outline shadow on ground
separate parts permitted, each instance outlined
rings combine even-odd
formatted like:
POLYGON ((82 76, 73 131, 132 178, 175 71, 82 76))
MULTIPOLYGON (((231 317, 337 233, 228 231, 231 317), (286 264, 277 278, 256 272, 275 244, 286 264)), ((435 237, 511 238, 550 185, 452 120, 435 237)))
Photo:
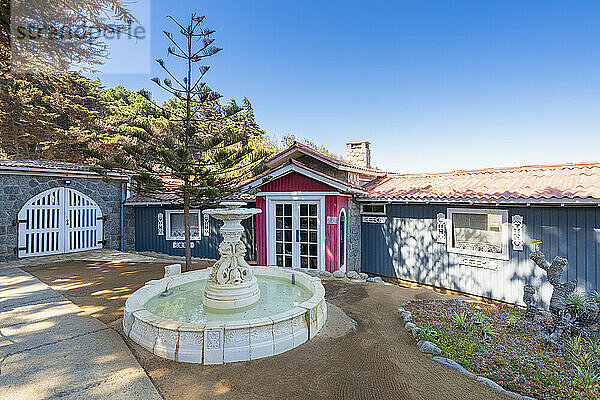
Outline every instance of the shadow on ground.
MULTIPOLYGON (((313 340, 286 353, 270 358, 221 366, 207 366, 179 363, 156 357, 126 338, 126 342, 161 394, 166 399, 324 399, 484 400, 509 398, 480 383, 454 372, 434 362, 418 351, 412 338, 403 328, 403 323, 396 309, 403 302, 416 299, 432 299, 457 297, 438 294, 427 288, 407 288, 385 283, 355 283, 344 280, 324 281, 327 302, 340 308, 356 322, 356 328, 343 336, 319 335, 313 340)), ((162 264, 140 263, 91 263, 93 264, 59 265, 30 269, 32 273, 87 311, 106 322, 119 320, 126 297, 148 280, 162 277, 162 264)))

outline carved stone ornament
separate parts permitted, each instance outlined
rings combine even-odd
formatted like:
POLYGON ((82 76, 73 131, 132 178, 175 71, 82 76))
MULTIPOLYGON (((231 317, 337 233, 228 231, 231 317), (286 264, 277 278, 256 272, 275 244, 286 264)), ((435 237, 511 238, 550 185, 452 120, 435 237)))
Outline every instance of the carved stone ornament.
POLYGON ((514 251, 523 251, 523 236, 522 231, 523 221, 523 217, 519 215, 512 215, 512 242, 514 251))

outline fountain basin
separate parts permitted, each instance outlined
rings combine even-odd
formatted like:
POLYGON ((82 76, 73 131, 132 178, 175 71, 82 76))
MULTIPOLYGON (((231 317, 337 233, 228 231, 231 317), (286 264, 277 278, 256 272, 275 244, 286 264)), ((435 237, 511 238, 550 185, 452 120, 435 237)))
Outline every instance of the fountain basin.
MULTIPOLYGON (((152 281, 132 294, 125 304, 123 326, 125 334, 138 344, 157 355, 175 361, 206 364, 218 364, 257 359, 283 353, 313 338, 324 325, 327 315, 327 309, 324 297, 325 291, 319 278, 298 271, 274 267, 252 267, 252 271, 261 285, 290 285, 283 288, 288 295, 287 302, 293 295, 300 296, 297 304, 278 304, 274 307, 261 307, 261 303, 232 313, 224 313, 222 319, 215 313, 210 313, 200 322, 188 322, 190 314, 180 314, 172 319, 163 317, 169 314, 168 307, 160 307, 161 295, 166 292, 165 300, 174 293, 184 296, 183 292, 199 296, 198 302, 202 304, 202 283, 208 279, 211 272, 210 268, 167 277, 156 281, 152 281), (163 316, 151 312, 149 308, 163 316), (290 288, 295 292, 290 295, 290 288), (200 285, 195 290, 194 285, 200 285)), ((262 292, 261 302, 277 301, 279 294, 275 292, 270 296, 268 290, 262 292)), ((177 310, 178 298, 173 298, 174 306, 177 310)))

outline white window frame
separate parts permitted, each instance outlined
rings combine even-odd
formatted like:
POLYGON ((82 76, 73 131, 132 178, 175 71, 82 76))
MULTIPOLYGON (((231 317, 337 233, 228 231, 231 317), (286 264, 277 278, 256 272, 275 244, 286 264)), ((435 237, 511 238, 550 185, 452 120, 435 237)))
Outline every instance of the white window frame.
POLYGON ((342 272, 346 272, 347 266, 347 255, 348 237, 347 233, 348 227, 348 222, 347 213, 345 208, 341 208, 338 215, 338 250, 340 253, 337 261, 339 262, 340 254, 343 254, 344 256, 344 264, 340 264, 338 267, 342 272), (341 223, 342 219, 342 213, 344 217, 344 231, 342 232, 340 228, 341 223), (342 234, 344 238, 344 244, 342 249, 341 242, 341 238, 342 234))
POLYGON ((447 252, 452 253, 503 260, 509 260, 509 251, 508 247, 509 237, 508 210, 486 209, 456 208, 447 208, 447 233, 446 237, 447 243, 447 252), (491 214, 496 215, 501 215, 502 219, 502 252, 498 254, 465 249, 461 249, 453 247, 454 234, 452 221, 454 213, 479 214, 483 214, 487 215, 491 214))
MULTIPOLYGON (((180 209, 175 209, 171 210, 165 210, 165 239, 170 241, 179 240, 185 240, 185 236, 171 236, 171 222, 170 218, 171 214, 183 214, 184 210, 180 209)), ((190 211, 190 216, 193 214, 198 214, 199 228, 198 236, 191 236, 190 240, 201 240, 202 234, 202 210, 192 209, 190 211)))
POLYGON ((361 208, 360 206, 361 212, 361 214, 370 215, 378 215, 385 216, 386 214, 386 204, 384 203, 361 203, 361 208), (383 206, 383 212, 369 212, 364 210, 364 206, 367 205, 372 205, 383 206))
MULTIPOLYGON (((273 211, 276 202, 311 201, 318 202, 319 206, 318 220, 319 230, 319 236, 320 242, 318 247, 319 259, 318 271, 325 271, 325 220, 325 195, 310 193, 297 194, 294 192, 279 192, 275 194, 266 196, 265 207, 266 216, 267 238, 266 248, 267 254, 267 266, 276 266, 275 253, 275 219, 273 211)), ((301 270, 307 270, 301 268, 297 268, 301 270)))

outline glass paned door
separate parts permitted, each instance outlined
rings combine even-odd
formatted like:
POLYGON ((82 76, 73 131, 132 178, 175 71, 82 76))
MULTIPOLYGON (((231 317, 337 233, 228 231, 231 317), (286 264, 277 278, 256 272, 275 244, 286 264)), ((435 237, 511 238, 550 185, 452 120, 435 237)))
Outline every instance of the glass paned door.
POLYGON ((319 223, 319 203, 306 201, 290 201, 288 202, 278 202, 274 203, 274 237, 274 258, 275 266, 319 270, 319 262, 320 230, 319 223))
POLYGON ((299 255, 301 268, 318 269, 318 219, 317 204, 309 204, 303 203, 299 205, 299 242, 300 250, 299 255))
POLYGON ((293 211, 293 203, 279 203, 275 205, 275 249, 276 265, 284 267, 293 267, 293 211))

